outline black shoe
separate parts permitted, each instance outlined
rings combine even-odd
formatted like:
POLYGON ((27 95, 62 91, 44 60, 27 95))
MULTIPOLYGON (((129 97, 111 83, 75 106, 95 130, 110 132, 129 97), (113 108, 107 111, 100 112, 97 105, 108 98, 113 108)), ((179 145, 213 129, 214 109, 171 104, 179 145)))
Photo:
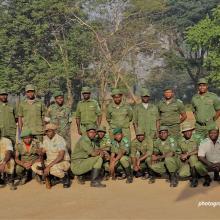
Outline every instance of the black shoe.
POLYGON ((196 171, 195 167, 192 167, 191 170, 191 176, 192 178, 190 182, 190 186, 193 187, 193 188, 198 186, 198 180, 196 171))
POLYGON ((203 184, 204 187, 209 187, 212 180, 211 179, 209 175, 206 175, 204 178, 205 180, 203 184))
POLYGON ((85 183, 85 179, 83 175, 79 175, 81 176, 77 176, 77 181, 80 185, 84 185, 85 183))
POLYGON ((136 173, 135 171, 135 178, 143 177, 143 173, 141 171, 137 171, 136 173))
POLYGON ((130 167, 126 167, 128 168, 125 168, 126 177, 127 177, 126 183, 130 184, 131 183, 133 182, 133 178, 132 171, 130 167))
POLYGON ((214 181, 220 181, 220 179, 219 172, 214 172, 214 181))
POLYGON ((8 176, 8 184, 10 188, 10 190, 16 190, 17 188, 14 183, 14 175, 12 174, 8 174, 7 178, 8 176))
POLYGON ((141 179, 144 180, 148 179, 150 176, 148 172, 145 172, 141 179))
POLYGON ((170 173, 170 187, 177 187, 178 183, 177 174, 175 173, 170 173))
POLYGON ((50 181, 51 186, 54 186, 62 182, 63 184, 63 179, 61 180, 60 178, 50 175, 48 177, 50 181))
POLYGON ((69 188, 71 183, 70 180, 68 173, 65 173, 65 175, 63 179, 62 180, 63 184, 63 188, 69 188))
POLYGON ((105 181, 106 181, 110 179, 110 175, 109 172, 105 172, 103 179, 105 181))
POLYGON ((102 187, 106 187, 106 185, 101 183, 99 176, 100 178, 100 170, 102 169, 97 169, 93 168, 91 172, 91 181, 90 186, 93 187, 97 187, 101 188, 102 187))

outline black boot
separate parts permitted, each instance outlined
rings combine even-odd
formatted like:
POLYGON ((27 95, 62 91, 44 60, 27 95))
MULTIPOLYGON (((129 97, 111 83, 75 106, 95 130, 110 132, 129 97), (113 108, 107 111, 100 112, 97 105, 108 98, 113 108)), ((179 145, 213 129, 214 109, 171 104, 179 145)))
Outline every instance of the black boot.
POLYGON ((28 180, 28 172, 29 171, 25 170, 23 175, 19 177, 19 185, 24 185, 28 180))
POLYGON ((70 179, 68 173, 65 173, 65 175, 62 180, 63 184, 63 188, 69 188, 71 183, 70 184, 70 179))
POLYGON ((191 176, 192 178, 190 182, 191 182, 190 185, 192 187, 197 187, 198 185, 198 180, 196 171, 195 167, 192 167, 191 170, 191 176))
POLYGON ((125 168, 126 177, 127 177, 126 183, 132 183, 133 181, 133 177, 131 167, 126 167, 128 168, 125 168))
POLYGON ((77 181, 80 185, 84 185, 85 183, 85 179, 84 175, 81 175, 77 176, 77 181))
POLYGON ((214 173, 214 181, 220 181, 219 173, 220 172, 216 171, 214 173))
POLYGON ((103 180, 106 181, 110 179, 110 175, 108 171, 105 171, 104 177, 103 180))
POLYGON ((7 177, 8 181, 8 185, 10 186, 10 190, 16 190, 17 188, 14 184, 14 174, 9 174, 7 175, 8 179, 7 177))
POLYGON ((204 176, 204 180, 205 180, 203 184, 204 187, 206 187, 210 186, 211 181, 212 181, 209 175, 205 175, 207 176, 204 176))
POLYGON ((141 171, 137 171, 136 173, 135 171, 135 178, 143 177, 143 173, 141 171))
POLYGON ((48 178, 51 185, 52 186, 54 186, 60 183, 63 183, 63 179, 65 178, 61 179, 60 178, 50 175, 46 178, 48 178))
POLYGON ((152 169, 148 169, 148 175, 149 173, 148 179, 149 179, 148 183, 151 184, 155 183, 156 178, 156 174, 155 173, 152 169))
POLYGON ((91 172, 91 181, 90 186, 93 187, 106 187, 106 185, 101 183, 99 176, 100 174, 100 169, 95 169, 94 167, 91 172))
POLYGON ((6 182, 4 172, 2 175, 0 172, 0 188, 2 188, 6 186, 6 182))
POLYGON ((172 173, 170 173, 170 187, 176 187, 178 185, 178 181, 176 172, 172 173))

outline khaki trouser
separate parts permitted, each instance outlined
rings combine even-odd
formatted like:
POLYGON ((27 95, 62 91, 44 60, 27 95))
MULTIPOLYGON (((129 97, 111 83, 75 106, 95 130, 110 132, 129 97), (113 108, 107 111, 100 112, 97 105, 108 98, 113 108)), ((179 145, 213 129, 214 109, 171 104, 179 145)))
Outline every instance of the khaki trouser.
MULTIPOLYGON (((56 164, 50 168, 50 174, 59 178, 63 178, 65 174, 65 173, 70 167, 70 162, 68 161, 63 161, 61 162, 56 164)), ((32 168, 33 172, 37 173, 39 175, 43 175, 43 171, 39 169, 38 168, 38 167, 42 167, 42 166, 41 162, 37 162, 33 164, 31 168, 32 168)), ((51 162, 52 161, 45 161, 45 166, 48 166, 51 162)))

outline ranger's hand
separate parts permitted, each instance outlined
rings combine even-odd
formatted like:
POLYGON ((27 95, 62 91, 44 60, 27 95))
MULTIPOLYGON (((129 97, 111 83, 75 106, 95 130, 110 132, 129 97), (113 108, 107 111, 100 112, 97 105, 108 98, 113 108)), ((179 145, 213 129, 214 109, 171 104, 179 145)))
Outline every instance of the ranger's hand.
POLYGON ((44 175, 47 176, 49 175, 50 171, 50 167, 47 166, 44 170, 44 175))

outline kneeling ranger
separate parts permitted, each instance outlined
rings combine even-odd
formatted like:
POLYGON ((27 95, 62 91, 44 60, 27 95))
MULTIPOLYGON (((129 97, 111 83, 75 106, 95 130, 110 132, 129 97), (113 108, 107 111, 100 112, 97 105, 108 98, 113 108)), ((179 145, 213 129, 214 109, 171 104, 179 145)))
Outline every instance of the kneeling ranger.
POLYGON ((102 150, 100 149, 95 149, 95 145, 94 141, 96 134, 96 126, 94 125, 87 125, 86 130, 86 135, 81 136, 74 149, 71 156, 71 169, 73 173, 74 174, 78 176, 78 180, 80 184, 84 184, 84 175, 91 171, 91 182, 90 186, 93 187, 106 187, 106 185, 101 183, 100 176, 100 172, 102 167, 104 154, 102 150))

